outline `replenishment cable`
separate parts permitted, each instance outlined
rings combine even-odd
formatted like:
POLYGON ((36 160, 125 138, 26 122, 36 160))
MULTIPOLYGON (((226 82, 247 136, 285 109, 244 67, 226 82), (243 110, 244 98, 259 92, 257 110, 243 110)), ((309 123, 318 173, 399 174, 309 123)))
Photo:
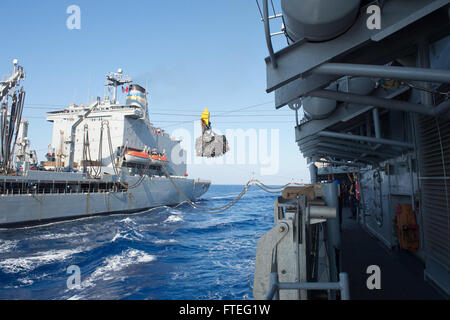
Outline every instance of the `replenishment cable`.
POLYGON ((235 205, 248 191, 252 186, 257 186, 262 190, 269 193, 277 194, 281 192, 284 188, 290 185, 304 185, 297 183, 289 183, 281 187, 270 187, 264 184, 256 179, 252 179, 247 182, 237 197, 230 202, 220 207, 212 208, 207 207, 197 204, 188 198, 181 190, 167 170, 165 164, 162 164, 162 167, 165 173, 165 174, 179 194, 190 206, 196 210, 207 213, 220 213, 225 211, 229 209, 235 205))

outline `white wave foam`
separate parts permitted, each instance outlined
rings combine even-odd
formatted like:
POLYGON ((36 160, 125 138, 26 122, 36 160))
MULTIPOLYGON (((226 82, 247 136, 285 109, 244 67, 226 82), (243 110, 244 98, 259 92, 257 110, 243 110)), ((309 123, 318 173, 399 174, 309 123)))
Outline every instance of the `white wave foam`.
POLYGON ((0 253, 5 253, 10 252, 17 247, 17 246, 19 242, 18 240, 0 240, 0 253))
POLYGON ((129 218, 126 218, 122 220, 120 220, 120 222, 129 223, 136 224, 136 222, 132 220, 132 219, 128 217, 129 218))
POLYGON ((17 273, 25 271, 30 271, 35 269, 43 265, 49 264, 66 259, 71 256, 75 254, 80 253, 86 250, 85 248, 76 248, 78 249, 66 250, 52 250, 44 252, 38 253, 34 255, 26 257, 15 258, 11 258, 0 261, 0 269, 5 273, 17 273))
POLYGON ((34 282, 34 281, 28 278, 20 278, 22 279, 18 279, 18 281, 27 286, 29 286, 33 284, 34 282))
POLYGON ((128 238, 125 234, 124 236, 121 232, 117 232, 119 233, 116 233, 111 241, 112 242, 114 242, 119 239, 126 239, 130 240, 129 237, 128 238))
POLYGON ((172 215, 168 217, 164 222, 165 223, 171 223, 180 222, 184 221, 183 218, 177 215, 172 215))
POLYGON ((52 240, 68 238, 79 237, 90 235, 87 233, 71 232, 73 233, 67 233, 61 234, 55 233, 57 234, 46 234, 40 235, 32 238, 30 239, 37 240, 52 240))
POLYGON ((67 299, 70 300, 76 301, 85 299, 86 298, 81 295, 75 295, 67 299))
POLYGON ((159 244, 163 245, 170 244, 178 243, 178 241, 174 239, 170 239, 166 240, 158 240, 154 241, 155 244, 159 244))
POLYGON ((101 280, 111 280, 115 278, 115 274, 128 267, 131 265, 151 262, 157 259, 155 255, 150 255, 142 251, 134 249, 129 249, 120 253, 122 254, 112 256, 105 259, 103 265, 95 270, 88 279, 82 282, 80 288, 82 289, 94 286, 96 281, 101 280))
POLYGON ((169 210, 171 214, 178 215, 182 215, 183 213, 182 211, 172 208, 173 209, 169 210))
POLYGON ((119 239, 124 239, 134 241, 139 241, 145 237, 142 234, 135 230, 133 230, 132 233, 127 233, 124 231, 119 231, 116 233, 111 241, 112 242, 114 242, 119 239))
POLYGON ((36 280, 39 280, 44 278, 48 276, 49 275, 45 273, 43 274, 38 276, 34 276, 32 279, 31 277, 19 278, 17 281, 21 283, 25 286, 29 286, 33 285, 36 280))

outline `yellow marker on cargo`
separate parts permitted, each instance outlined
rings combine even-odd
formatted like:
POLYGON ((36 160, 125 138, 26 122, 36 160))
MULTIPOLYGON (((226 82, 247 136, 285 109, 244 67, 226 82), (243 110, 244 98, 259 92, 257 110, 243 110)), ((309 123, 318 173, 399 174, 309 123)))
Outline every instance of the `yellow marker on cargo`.
POLYGON ((210 123, 210 113, 208 109, 206 107, 204 111, 201 115, 201 119, 203 123, 204 122, 208 127, 210 123))

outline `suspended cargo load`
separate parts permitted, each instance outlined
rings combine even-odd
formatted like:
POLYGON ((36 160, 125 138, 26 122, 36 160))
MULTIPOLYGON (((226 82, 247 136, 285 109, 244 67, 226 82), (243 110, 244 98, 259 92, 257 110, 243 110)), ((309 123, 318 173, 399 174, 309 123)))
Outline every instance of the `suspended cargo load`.
POLYGON ((196 153, 198 157, 204 157, 211 158, 218 157, 223 155, 230 150, 227 141, 226 136, 222 135, 218 135, 213 132, 210 118, 210 114, 209 110, 205 108, 204 112, 201 114, 202 136, 196 140, 196 153))
POLYGON ((212 158, 221 156, 228 152, 229 148, 226 136, 222 135, 216 135, 214 132, 210 131, 205 133, 196 140, 196 153, 198 157, 203 157, 212 158))

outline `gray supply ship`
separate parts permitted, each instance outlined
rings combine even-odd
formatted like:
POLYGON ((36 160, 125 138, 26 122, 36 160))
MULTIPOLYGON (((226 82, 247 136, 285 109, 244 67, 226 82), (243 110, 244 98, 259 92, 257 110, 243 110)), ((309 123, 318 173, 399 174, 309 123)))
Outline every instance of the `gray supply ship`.
POLYGON ((296 113, 295 140, 309 165, 313 187, 288 190, 275 202, 274 227, 259 240, 256 258, 254 296, 258 299, 313 299, 320 290, 325 298, 336 298, 339 291, 341 299, 349 299, 349 284, 356 298, 378 298, 431 297, 420 294, 430 286, 434 286, 444 296, 450 296, 450 99, 450 0, 386 0, 372 1, 350 0, 286 0, 274 1, 262 0, 262 6, 257 2, 264 26, 269 56, 265 59, 267 72, 267 92, 274 92, 276 108, 289 107, 296 113), (383 290, 370 290, 363 275, 370 264, 383 267, 383 290), (275 51, 272 36, 286 36, 287 45, 275 51), (354 215, 349 218, 341 209, 347 204, 354 215), (273 19, 279 19, 282 30, 273 30, 273 19), (418 277, 413 277, 409 271, 418 269, 418 277), (281 12, 276 12, 274 4, 281 6, 281 12))
POLYGON ((155 207, 176 205, 188 200, 192 201, 203 195, 209 189, 211 182, 188 178, 185 151, 181 149, 180 142, 149 122, 147 91, 124 75, 122 70, 107 75, 106 87, 113 91, 112 97, 106 96, 89 105, 70 105, 67 109, 48 113, 47 120, 53 123, 53 135, 46 161, 38 163, 36 153, 30 149, 30 141, 27 136, 29 122, 21 121, 25 97, 25 92, 21 84, 26 75, 15 59, 13 75, 0 83, 1 123, 0 227, 17 227, 106 214, 141 212, 155 207), (126 104, 119 104, 116 91, 120 88, 127 92, 126 104))

